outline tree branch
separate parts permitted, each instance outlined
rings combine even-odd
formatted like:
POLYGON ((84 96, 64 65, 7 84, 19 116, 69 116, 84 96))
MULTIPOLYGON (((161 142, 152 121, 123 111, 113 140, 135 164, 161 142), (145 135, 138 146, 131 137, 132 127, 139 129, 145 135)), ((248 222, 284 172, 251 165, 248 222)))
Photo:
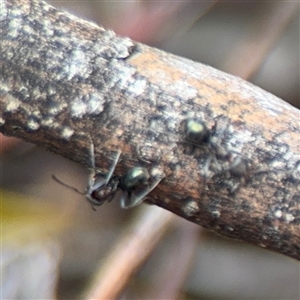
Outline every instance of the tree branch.
POLYGON ((121 159, 114 172, 120 177, 130 167, 140 165, 152 171, 155 167, 164 172, 165 178, 150 195, 148 201, 165 208, 191 221, 224 235, 243 240, 300 259, 300 196, 299 111, 276 97, 247 82, 204 65, 187 60, 121 37, 96 25, 55 9, 42 1, 10 0, 1 3, 1 50, 0 131, 7 135, 19 137, 89 167, 90 136, 94 142, 96 165, 107 171, 117 150, 121 151, 121 159), (245 169, 232 172, 231 160, 221 159, 217 162, 211 145, 192 146, 186 142, 183 127, 185 120, 195 117, 201 118, 219 145, 233 157, 240 157, 245 169), (217 121, 216 131, 212 130, 217 121), (212 163, 206 164, 210 158, 212 163))

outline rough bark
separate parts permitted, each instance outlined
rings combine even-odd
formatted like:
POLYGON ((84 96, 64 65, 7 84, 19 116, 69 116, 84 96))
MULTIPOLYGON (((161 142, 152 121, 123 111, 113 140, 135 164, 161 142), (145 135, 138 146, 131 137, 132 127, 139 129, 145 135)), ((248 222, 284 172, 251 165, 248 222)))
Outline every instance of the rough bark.
POLYGON ((123 152, 115 172, 120 177, 129 167, 141 165, 151 170, 158 169, 165 173, 165 178, 150 195, 148 202, 161 206, 191 221, 227 236, 243 240, 300 259, 300 196, 299 111, 276 97, 247 82, 202 64, 178 57, 116 35, 96 25, 55 9, 42 1, 10 0, 1 2, 0 16, 1 26, 1 44, 0 131, 7 135, 19 137, 89 167, 90 135, 95 145, 96 165, 107 171, 117 150, 123 152), (206 145, 194 147, 185 142, 182 123, 189 117, 200 117, 211 130, 217 121, 217 128, 221 135, 222 147, 232 154, 241 156, 246 165, 246 172, 241 174, 226 171, 229 161, 220 160, 221 172, 213 162, 208 173, 205 167, 212 150, 206 145))

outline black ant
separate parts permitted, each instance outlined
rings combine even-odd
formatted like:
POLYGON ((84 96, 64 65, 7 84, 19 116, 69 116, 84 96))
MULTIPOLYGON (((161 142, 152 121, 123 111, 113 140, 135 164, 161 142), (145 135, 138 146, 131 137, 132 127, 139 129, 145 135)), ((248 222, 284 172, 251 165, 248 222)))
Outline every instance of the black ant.
POLYGON ((120 158, 121 151, 118 151, 113 163, 107 175, 102 172, 100 172, 95 168, 94 148, 93 141, 91 144, 90 153, 92 170, 89 176, 88 185, 85 192, 82 192, 75 188, 66 184, 53 175, 52 176, 53 179, 62 185, 69 188, 82 195, 85 195, 88 201, 92 204, 92 208, 95 210, 94 206, 100 206, 106 201, 110 202, 115 199, 120 200, 121 207, 127 209, 139 205, 150 192, 158 185, 162 178, 155 180, 150 186, 150 176, 146 168, 139 167, 135 167, 131 169, 124 175, 120 177, 113 175, 117 164, 120 158))
POLYGON ((209 149, 211 154, 207 161, 204 169, 206 174, 207 173, 213 160, 216 166, 219 171, 228 171, 233 176, 241 178, 245 177, 247 170, 247 166, 246 162, 242 159, 240 155, 235 156, 222 146, 220 144, 220 137, 224 134, 225 126, 223 130, 219 133, 217 138, 213 135, 216 131, 217 124, 215 124, 210 132, 202 120, 195 118, 190 118, 185 121, 184 131, 185 135, 185 140, 193 146, 198 147, 205 146, 209 149), (223 161, 228 163, 228 170, 221 167, 218 161, 223 161))

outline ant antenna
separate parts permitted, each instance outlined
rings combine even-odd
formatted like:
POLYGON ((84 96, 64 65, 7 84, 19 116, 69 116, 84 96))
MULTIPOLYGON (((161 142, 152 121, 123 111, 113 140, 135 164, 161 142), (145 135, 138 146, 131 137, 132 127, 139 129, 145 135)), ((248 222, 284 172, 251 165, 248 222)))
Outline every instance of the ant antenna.
POLYGON ((52 175, 52 179, 53 179, 57 182, 63 186, 68 188, 82 195, 85 195, 85 192, 82 192, 77 189, 76 188, 65 183, 59 179, 54 175, 52 175))

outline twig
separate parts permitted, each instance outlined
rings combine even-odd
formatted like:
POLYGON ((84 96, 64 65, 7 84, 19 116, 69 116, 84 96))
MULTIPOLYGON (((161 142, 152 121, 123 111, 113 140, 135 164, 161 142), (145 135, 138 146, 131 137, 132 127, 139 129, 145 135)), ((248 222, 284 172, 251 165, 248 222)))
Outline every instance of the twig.
POLYGON ((177 219, 177 227, 175 233, 177 237, 176 241, 169 243, 167 253, 161 258, 162 264, 157 266, 153 282, 151 285, 151 289, 145 294, 145 297, 141 296, 140 299, 181 299, 180 294, 183 288, 183 284, 192 265, 192 260, 196 251, 198 245, 199 247, 199 235, 201 232, 201 228, 197 227, 195 224, 189 223, 185 220, 181 219, 177 219))
POLYGON ((100 267, 96 274, 95 278, 84 299, 115 299, 127 284, 132 275, 141 264, 151 253, 153 249, 165 234, 175 216, 168 212, 153 206, 141 211, 140 215, 137 215, 136 222, 133 223, 131 228, 126 229, 121 239, 119 239, 118 243, 105 261, 105 264, 100 267))
POLYGON ((151 194, 149 201, 165 208, 191 221, 227 236, 244 240, 295 258, 300 259, 300 224, 299 194, 300 178, 299 111, 276 97, 244 81, 204 65, 163 52, 115 35, 91 23, 55 9, 44 2, 24 0, 9 0, 1 4, 1 49, 0 131, 8 135, 19 137, 85 165, 89 165, 90 136, 95 143, 96 165, 109 170, 111 152, 122 151, 121 161, 116 168, 116 175, 120 176, 131 166, 142 165, 150 169, 155 165, 164 172, 166 177, 151 194), (219 124, 227 123, 225 130, 217 126, 218 130, 224 133, 220 140, 228 153, 241 156, 246 172, 229 172, 221 164, 222 170, 212 166, 207 177, 206 163, 210 156, 211 147, 204 146, 194 149, 184 141, 183 122, 190 117, 202 118, 212 135, 215 122, 219 124))

